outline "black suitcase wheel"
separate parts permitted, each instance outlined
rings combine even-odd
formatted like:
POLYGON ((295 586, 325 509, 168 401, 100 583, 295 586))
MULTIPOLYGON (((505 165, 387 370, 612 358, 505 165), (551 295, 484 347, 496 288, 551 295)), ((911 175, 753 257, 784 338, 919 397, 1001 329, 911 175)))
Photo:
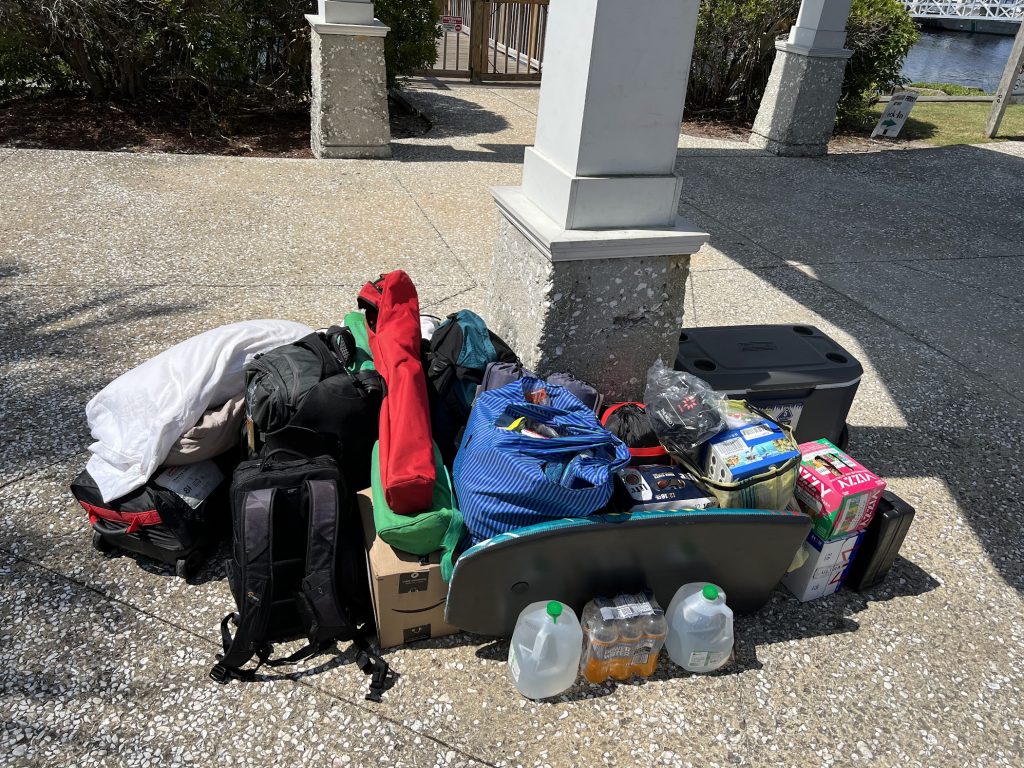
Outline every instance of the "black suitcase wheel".
POLYGON ((192 576, 202 567, 202 558, 198 552, 194 552, 186 557, 177 559, 175 563, 175 575, 183 580, 187 580, 192 576))
POLYGON ((113 546, 104 538, 100 532, 94 530, 92 534, 92 545, 95 550, 103 554, 108 554, 113 550, 113 546))

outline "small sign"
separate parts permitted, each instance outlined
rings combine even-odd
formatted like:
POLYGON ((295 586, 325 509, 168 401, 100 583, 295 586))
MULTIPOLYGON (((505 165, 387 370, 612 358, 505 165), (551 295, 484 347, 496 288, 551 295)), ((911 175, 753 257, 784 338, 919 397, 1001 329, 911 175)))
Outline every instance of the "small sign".
POLYGON ((894 138, 898 135, 918 98, 918 94, 911 92, 902 92, 893 95, 885 110, 871 134, 871 138, 879 136, 894 138))
POLYGON ((463 17, 459 16, 442 16, 441 25, 443 30, 447 32, 452 32, 461 33, 462 29, 463 17))

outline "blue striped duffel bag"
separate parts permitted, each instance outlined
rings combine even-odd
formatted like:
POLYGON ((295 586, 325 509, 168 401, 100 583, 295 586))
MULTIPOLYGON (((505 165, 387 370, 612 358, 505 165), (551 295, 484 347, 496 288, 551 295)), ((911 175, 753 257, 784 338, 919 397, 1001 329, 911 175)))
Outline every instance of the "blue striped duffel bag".
POLYGON ((474 543, 498 534, 554 518, 584 517, 606 506, 612 493, 614 472, 629 463, 629 452, 624 443, 601 426, 593 412, 568 390, 529 376, 497 389, 480 393, 471 413, 454 465, 453 480, 463 517, 474 543))

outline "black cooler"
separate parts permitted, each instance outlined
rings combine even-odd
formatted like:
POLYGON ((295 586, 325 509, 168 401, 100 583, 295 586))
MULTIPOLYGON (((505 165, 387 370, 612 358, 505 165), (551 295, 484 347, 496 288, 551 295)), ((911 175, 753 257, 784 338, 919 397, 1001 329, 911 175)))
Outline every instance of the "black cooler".
POLYGON ((815 327, 801 325, 762 325, 684 329, 680 336, 679 351, 675 368, 693 374, 728 396, 749 401, 767 412, 773 419, 791 426, 799 444, 825 437, 844 450, 848 441, 846 420, 863 372, 862 366, 851 354, 815 327))

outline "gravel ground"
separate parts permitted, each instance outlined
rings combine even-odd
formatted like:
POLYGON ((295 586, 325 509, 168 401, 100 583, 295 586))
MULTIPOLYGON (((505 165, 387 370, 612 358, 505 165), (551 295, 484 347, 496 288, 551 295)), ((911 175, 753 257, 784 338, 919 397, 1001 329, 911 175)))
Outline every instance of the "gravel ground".
POLYGON ((0 765, 376 765, 1001 766, 1023 765, 1024 507, 1020 499, 1024 409, 1020 395, 1024 273, 1024 150, 1017 144, 845 155, 816 160, 774 159, 733 140, 682 138, 678 167, 685 181, 681 212, 713 237, 693 261, 687 301, 687 324, 801 323, 819 326, 861 360, 866 371, 851 416, 851 451, 919 511, 889 581, 865 594, 847 592, 802 605, 780 588, 761 612, 737 620, 736 662, 714 676, 688 676, 663 659, 653 679, 625 684, 579 684, 553 702, 521 700, 505 677, 506 642, 466 634, 420 643, 388 653, 400 676, 380 706, 363 701, 365 681, 344 650, 252 684, 219 686, 205 678, 217 647, 217 622, 232 607, 218 556, 188 585, 155 563, 93 552, 86 521, 66 490, 86 459, 85 401, 108 380, 169 345, 219 323, 270 315, 325 326, 352 306, 358 285, 381 270, 402 266, 414 276, 425 305, 437 314, 468 306, 486 315, 490 252, 496 226, 488 186, 518 183, 523 146, 532 141, 535 88, 420 87, 410 97, 435 123, 431 134, 397 142, 393 162, 333 162, 0 150, 0 418, 6 427, 0 464, 0 765))

